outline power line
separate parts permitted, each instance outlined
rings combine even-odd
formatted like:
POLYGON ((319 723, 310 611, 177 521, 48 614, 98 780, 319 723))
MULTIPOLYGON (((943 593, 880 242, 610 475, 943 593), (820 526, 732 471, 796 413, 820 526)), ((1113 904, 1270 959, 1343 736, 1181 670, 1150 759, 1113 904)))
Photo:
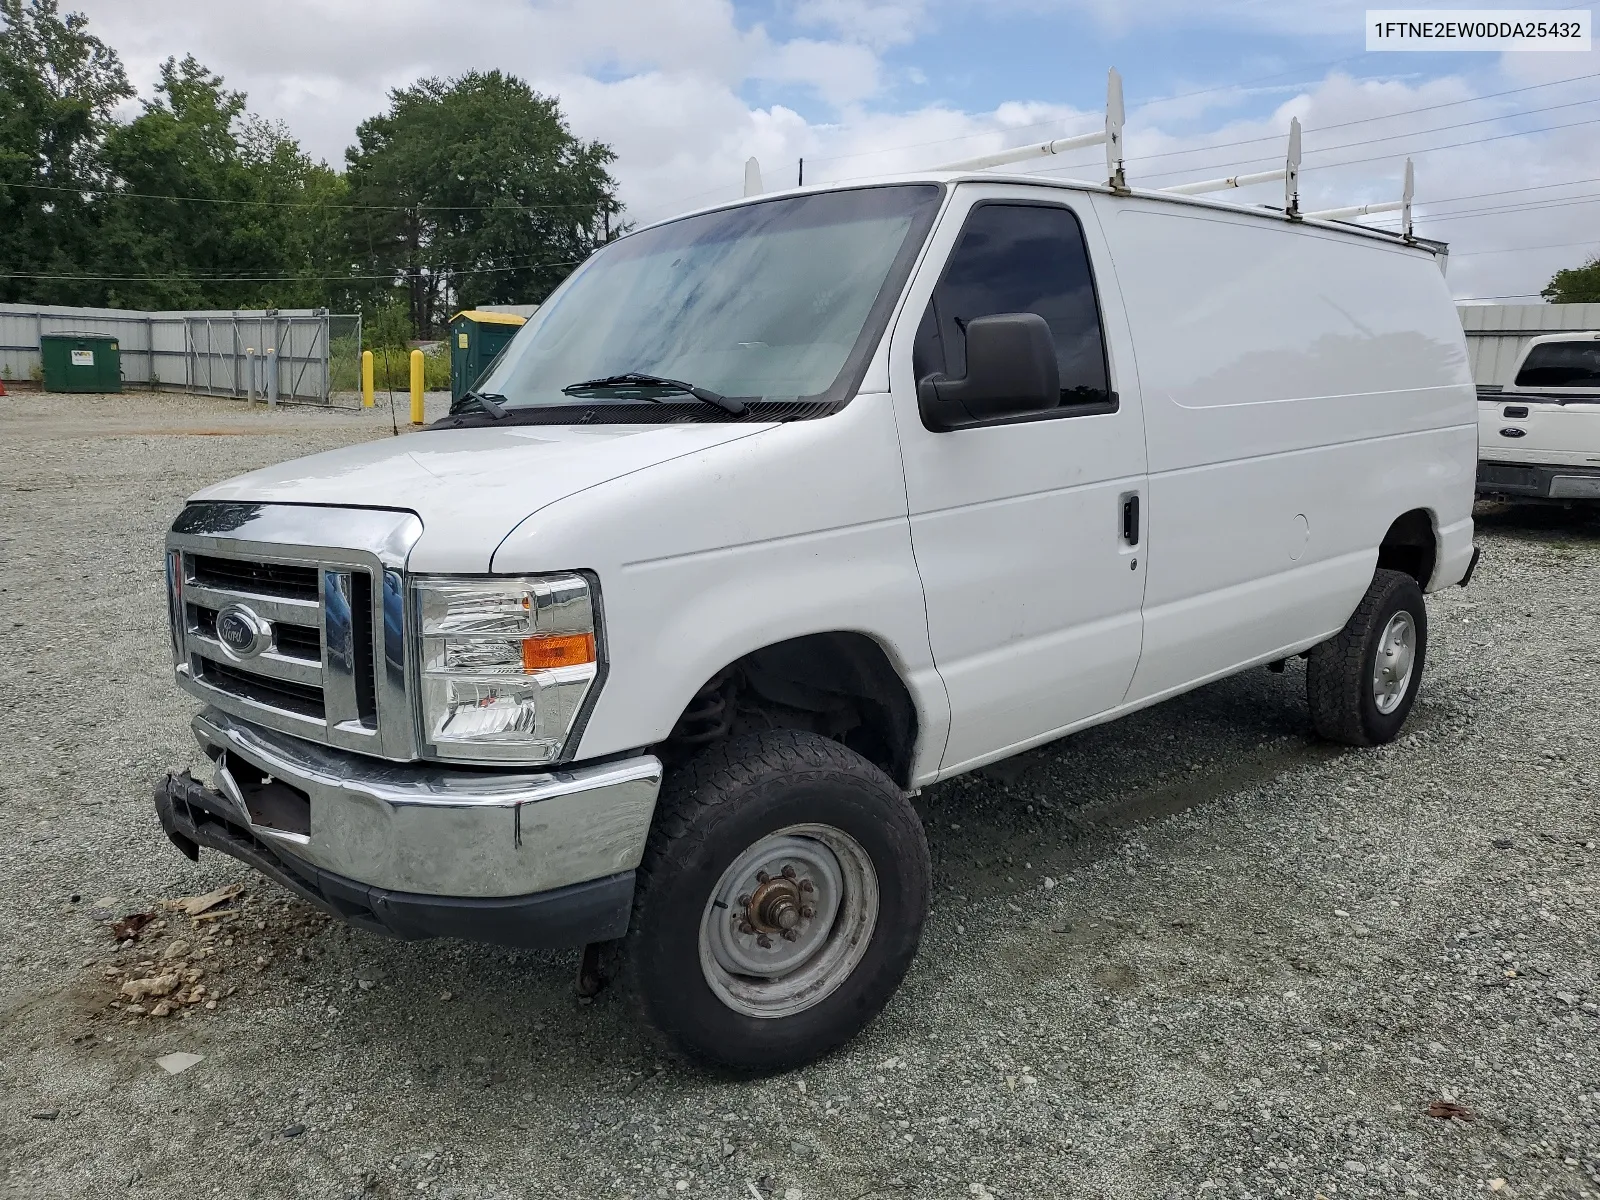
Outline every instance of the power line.
MULTIPOLYGON (((181 274, 155 275, 113 275, 86 273, 78 274, 71 273, 57 274, 0 272, 0 278, 57 281, 140 282, 153 283, 232 283, 378 281, 400 279, 409 268, 400 267, 385 274, 363 275, 358 274, 336 275, 225 276, 181 274)), ((456 269, 430 269, 430 278, 451 277, 476 274, 502 273, 547 267, 577 266, 582 260, 572 260, 567 262, 527 263, 498 267, 464 267, 456 269)))
MULTIPOLYGON (((1520 205, 1507 205, 1458 211, 1435 215, 1430 213, 1418 214, 1415 219, 1417 223, 1435 224, 1460 219, 1476 219, 1589 204, 1600 203, 1600 195, 1533 202, 1520 205)), ((1392 214, 1384 214, 1383 220, 1392 220, 1392 214)))
MULTIPOLYGON (((1591 74, 1475 97, 1308 128, 1303 131, 1307 136, 1334 129, 1345 128, 1451 107, 1557 85, 1600 77, 1600 71, 1591 74)), ((1391 135, 1386 139, 1370 139, 1318 149, 1323 150, 1337 149, 1349 145, 1363 144, 1371 140, 1384 140, 1463 127, 1498 120, 1504 120, 1596 102, 1593 98, 1576 101, 1439 126, 1426 130, 1417 130, 1391 135)), ((1254 138, 1129 157, 1126 161, 1131 164, 1180 155, 1234 147, 1268 141, 1282 141, 1286 134, 1279 132, 1254 138)), ((1307 149, 1306 154, 1317 152, 1307 149)))
MULTIPOLYGON (((1579 100, 1514 114, 1499 115, 1468 121, 1439 126, 1424 130, 1418 130, 1305 149, 1305 156, 1331 153, 1335 151, 1469 127, 1475 125, 1500 121, 1578 106, 1593 105, 1600 102, 1593 98, 1579 100)), ((1222 165, 1243 165, 1276 160, 1257 158, 1237 161, 1222 165)), ((1158 173, 1147 178, 1158 178, 1177 173, 1187 173, 1187 168, 1180 171, 1158 173)))
POLYGON ((1390 161, 1410 155, 1417 156, 1438 151, 1486 143, 1513 137, 1527 136, 1596 124, 1600 117, 1586 120, 1528 130, 1515 131, 1497 135, 1408 151, 1403 151, 1334 163, 1324 164, 1328 167, 1342 167, 1382 161, 1390 161))
POLYGON ((1466 194, 1460 196, 1433 198, 1417 203, 1439 204, 1471 199, 1479 199, 1499 195, 1518 194, 1558 187, 1576 186, 1593 183, 1600 183, 1600 177, 1590 177, 1582 179, 1560 182, 1554 182, 1504 190, 1466 194))
POLYGON ((1513 253, 1559 248, 1563 249, 1581 246, 1600 246, 1600 240, 1590 239, 1585 241, 1535 245, 1463 252, 1452 252, 1451 258, 1460 258, 1482 256, 1494 254, 1513 253))
MULTIPOLYGON (((1600 72, 1583 75, 1452 101, 1422 106, 1364 118, 1358 118, 1329 124, 1306 130, 1307 135, 1334 129, 1345 128, 1473 103, 1596 78, 1600 78, 1600 72)), ((1149 162, 1159 159, 1248 145, 1283 139, 1282 132, 1232 141, 1130 156, 1126 160, 1129 165, 1149 162)), ((1419 130, 1389 136, 1396 138, 1431 132, 1435 132, 1498 120, 1511 120, 1517 117, 1595 102, 1591 100, 1579 100, 1573 102, 1539 108, 1439 126, 1429 130, 1419 130)), ((834 158, 851 158, 886 153, 941 143, 935 142, 925 142, 839 156, 834 158)), ((1041 174, 1055 174, 1067 171, 1087 169, 1095 163, 1076 164, 1035 172, 1041 174)), ((1009 133, 1056 123, 1058 119, 1002 131, 1009 133)), ((1386 139, 1363 139, 1356 142, 1342 144, 1321 149, 1330 150, 1386 139)), ((983 133, 964 135, 958 139, 943 139, 947 141, 962 140, 989 135, 993 131, 983 133)), ((1267 160, 1261 159, 1237 160, 1240 165, 1267 160)), ((832 182, 848 182, 854 179, 869 176, 857 176, 836 180, 832 182)), ((1187 173, 1191 168, 1186 168, 1166 174, 1187 173)), ((814 161, 834 161, 830 158, 821 158, 814 161)), ((1161 101, 1151 101, 1147 104, 1157 103, 1161 101)), ((1178 99, 1183 97, 1172 97, 1168 99, 1178 99)), ((1314 152, 1307 149, 1306 154, 1314 152)), ((1205 93, 1189 93, 1195 95, 1205 93)))
POLYGON ((133 192, 119 189, 88 186, 72 186, 0 181, 0 187, 7 187, 74 195, 98 195, 116 199, 141 199, 173 202, 277 208, 319 208, 340 211, 363 211, 401 213, 410 212, 503 212, 510 211, 531 212, 575 209, 594 210, 603 207, 604 201, 587 203, 518 205, 504 204, 465 206, 419 205, 377 205, 329 202, 321 200, 290 201, 133 192))
MULTIPOLYGON (((1375 162, 1388 161, 1409 156, 1416 157, 1441 150, 1481 144, 1513 137, 1528 136, 1595 124, 1599 117, 1586 120, 1477 138, 1435 146, 1400 150, 1385 154, 1322 164, 1319 168, 1330 169, 1375 162)), ((1265 158, 1252 159, 1192 166, 1177 170, 1136 177, 1132 182, 1134 186, 1141 186, 1146 181, 1178 175, 1191 176, 1233 167, 1277 160, 1265 158)), ((1393 139, 1392 138, 1364 139, 1317 151, 1307 150, 1307 154, 1350 148, 1393 139)), ((1071 164, 1031 173, 1042 175, 1059 174, 1066 171, 1090 169, 1094 164, 1071 164)), ((1445 126, 1398 136, 1415 136, 1448 130, 1460 126, 1445 126)))
MULTIPOLYGON (((1596 99, 1586 99, 1515 114, 1507 114, 1378 137, 1358 139, 1329 146, 1309 148, 1304 151, 1305 157, 1407 138, 1424 136, 1494 121, 1502 121, 1536 113, 1597 103, 1596 99)), ((1327 166, 1342 166, 1428 152, 1501 139, 1506 137, 1540 133, 1594 123, 1590 120, 1529 130, 1523 130, 1462 142, 1337 163, 1323 164, 1327 166)), ((1277 156, 1260 156, 1253 158, 1194 165, 1138 176, 1134 182, 1222 170, 1229 168, 1278 161, 1277 156)), ((1086 163, 1046 169, 1032 173, 1046 175, 1086 169, 1094 165, 1086 163)), ((1167 154, 1190 153, 1222 147, 1200 147, 1193 151, 1174 151, 1167 154)), ((1128 159, 1130 164, 1137 164, 1141 159, 1128 159)), ((1151 154, 1146 160, 1164 156, 1151 154)))

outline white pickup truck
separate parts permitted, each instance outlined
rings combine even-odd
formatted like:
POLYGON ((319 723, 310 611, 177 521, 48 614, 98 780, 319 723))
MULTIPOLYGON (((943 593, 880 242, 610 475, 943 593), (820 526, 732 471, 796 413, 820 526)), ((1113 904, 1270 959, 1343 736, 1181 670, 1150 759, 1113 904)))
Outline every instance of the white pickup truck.
POLYGON ((1482 495, 1508 498, 1570 501, 1600 501, 1600 330, 1544 335, 1531 339, 1512 371, 1512 383, 1505 386, 1484 385, 1478 388, 1480 456, 1477 491, 1482 495))
POLYGON ((641 229, 599 250, 551 295, 472 393, 429 430, 270 467, 199 491, 171 526, 166 561, 177 682, 206 705, 193 722, 213 777, 167 776, 155 790, 159 820, 180 850, 219 849, 366 929, 529 946, 612 946, 648 1021, 688 1055, 742 1069, 775 1069, 809 1060, 848 1040, 887 1003, 914 959, 930 896, 930 856, 912 799, 921 788, 1240 671, 1306 655, 1310 724, 1327 738, 1362 747, 1395 739, 1422 685, 1428 628, 1424 594, 1471 576, 1476 425, 1464 337, 1432 249, 1389 234, 1203 199, 1022 176, 951 172, 758 196, 641 229))

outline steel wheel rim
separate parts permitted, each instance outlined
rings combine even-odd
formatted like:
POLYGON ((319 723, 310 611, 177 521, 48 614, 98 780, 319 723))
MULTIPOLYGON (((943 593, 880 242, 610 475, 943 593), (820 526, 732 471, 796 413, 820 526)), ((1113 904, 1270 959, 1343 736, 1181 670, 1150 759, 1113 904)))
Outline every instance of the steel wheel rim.
POLYGON ((738 855, 721 876, 704 909, 699 934, 699 958, 706 982, 726 1006, 748 1017, 775 1019, 806 1011, 833 993, 855 970, 870 943, 880 908, 877 874, 864 848, 851 836, 827 824, 797 824, 765 836, 738 855), (785 923, 792 938, 783 937, 785 923))
POLYGON ((1375 706, 1382 715, 1392 714, 1399 706, 1408 692, 1415 666, 1417 643, 1417 628, 1415 620, 1410 613, 1402 610, 1392 616, 1380 637, 1374 663, 1373 692, 1375 706))

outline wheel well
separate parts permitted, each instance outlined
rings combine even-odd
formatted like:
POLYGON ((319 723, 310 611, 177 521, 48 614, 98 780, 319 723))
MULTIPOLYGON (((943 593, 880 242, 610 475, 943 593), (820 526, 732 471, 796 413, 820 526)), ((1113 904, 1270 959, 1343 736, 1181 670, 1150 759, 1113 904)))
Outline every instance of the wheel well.
POLYGON ((836 740, 880 767, 902 787, 908 787, 917 730, 916 710, 908 690, 880 645, 866 635, 850 632, 831 632, 802 636, 755 650, 720 670, 700 688, 657 751, 668 763, 683 761, 706 746, 732 736, 767 729, 802 729, 836 740))
POLYGON ((1426 510, 1418 509, 1403 514, 1393 522, 1380 545, 1377 566, 1383 569, 1398 570, 1411 576, 1425 589, 1433 576, 1437 552, 1437 545, 1432 518, 1426 510))

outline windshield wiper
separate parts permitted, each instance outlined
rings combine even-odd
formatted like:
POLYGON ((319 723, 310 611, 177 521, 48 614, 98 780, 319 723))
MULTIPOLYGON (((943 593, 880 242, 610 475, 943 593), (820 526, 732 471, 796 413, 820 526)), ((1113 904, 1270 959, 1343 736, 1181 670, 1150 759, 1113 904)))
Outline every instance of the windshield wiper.
POLYGON ((686 394, 735 416, 744 415, 748 410, 746 405, 740 401, 686 382, 638 372, 630 372, 569 384, 561 389, 567 396, 611 390, 660 390, 686 394))
POLYGON ((450 415, 460 414, 470 405, 475 405, 494 420, 504 419, 508 414, 502 403, 507 397, 499 394, 468 391, 452 404, 449 410, 450 415))

